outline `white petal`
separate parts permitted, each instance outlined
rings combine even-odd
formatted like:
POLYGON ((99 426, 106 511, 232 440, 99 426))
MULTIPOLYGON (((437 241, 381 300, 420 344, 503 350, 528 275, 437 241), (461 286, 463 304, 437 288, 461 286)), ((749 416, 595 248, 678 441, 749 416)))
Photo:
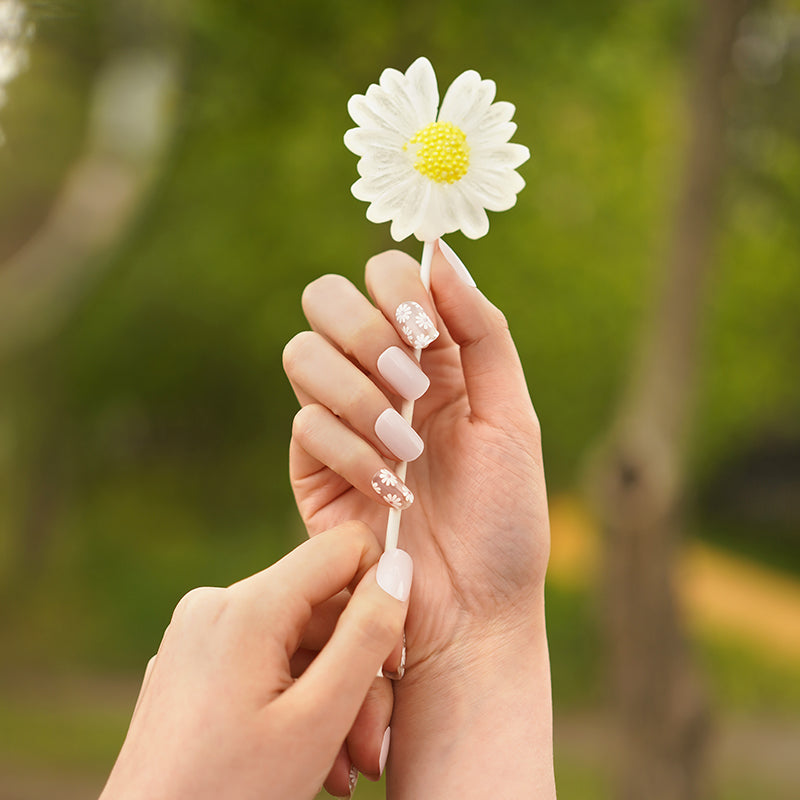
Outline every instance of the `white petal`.
POLYGON ((397 150, 374 148, 360 158, 357 164, 357 172, 363 177, 369 177, 389 171, 393 172, 414 169, 408 154, 397 150))
POLYGON ((450 200, 458 217, 460 230, 469 238, 476 239, 488 234, 489 224, 488 218, 482 205, 473 198, 467 186, 462 186, 463 181, 452 185, 452 196, 450 200))
POLYGON ((394 218, 390 231, 392 238, 396 241, 402 241, 417 230, 418 226, 429 217, 429 211, 432 183, 426 179, 421 178, 410 182, 402 204, 394 218))
POLYGON ((462 129, 470 140, 482 140, 490 137, 498 141, 506 142, 516 129, 516 124, 511 122, 515 109, 513 104, 506 102, 498 102, 492 104, 480 114, 474 115, 463 121, 462 129))
POLYGON ((491 211, 504 211, 514 206, 516 202, 516 195, 520 188, 518 181, 524 183, 516 172, 508 171, 505 175, 486 171, 482 172, 474 170, 460 182, 462 191, 476 203, 491 211), (514 180, 511 176, 515 176, 519 180, 514 180))
POLYGON ((376 174, 372 173, 356 181, 351 188, 352 193, 359 199, 370 201, 381 196, 399 183, 415 179, 415 173, 405 169, 381 172, 376 174))
POLYGON ((385 70, 381 77, 380 85, 390 93, 403 97, 413 111, 413 133, 435 120, 439 97, 435 73, 431 64, 426 58, 422 57, 413 62, 404 75, 395 70, 385 70))
POLYGON ((507 143, 512 137, 516 131, 517 126, 514 122, 509 122, 487 128, 465 131, 470 149, 493 147, 507 143))
POLYGON ((416 238, 422 241, 432 241, 446 234, 458 229, 458 222, 454 222, 455 218, 452 212, 447 190, 449 186, 428 181, 429 187, 429 195, 424 215, 419 220, 413 232, 416 238))
POLYGON ((419 195, 418 181, 410 179, 396 181, 390 184, 378 195, 372 198, 372 203, 368 212, 368 217, 372 221, 384 222, 394 218, 400 214, 407 202, 409 196, 419 195))
POLYGON ((351 128, 345 132, 344 139, 345 146, 356 155, 362 156, 372 148, 377 148, 401 150, 406 141, 399 133, 385 129, 367 128, 351 128))
POLYGON ((481 80, 479 74, 473 70, 468 70, 457 77, 446 92, 438 117, 439 120, 451 122, 464 130, 470 119, 480 117, 489 109, 496 92, 496 86, 493 80, 481 80))
POLYGON ((495 170, 508 169, 515 169, 530 158, 530 150, 523 145, 512 143, 504 143, 490 148, 475 147, 470 150, 470 164, 482 169, 491 169, 495 170))
MULTIPOLYGON (((400 133, 400 128, 398 128, 394 119, 388 119, 382 114, 377 112, 369 102, 365 95, 354 95, 349 98, 347 106, 349 115, 358 126, 368 129, 372 129, 383 130, 396 133, 400 133)), ((405 136, 404 130, 401 135, 405 136)))
POLYGON ((418 128, 416 111, 412 102, 405 94, 389 91, 381 86, 373 84, 368 88, 365 98, 368 107, 374 115, 382 119, 385 126, 400 133, 406 141, 411 138, 418 128))

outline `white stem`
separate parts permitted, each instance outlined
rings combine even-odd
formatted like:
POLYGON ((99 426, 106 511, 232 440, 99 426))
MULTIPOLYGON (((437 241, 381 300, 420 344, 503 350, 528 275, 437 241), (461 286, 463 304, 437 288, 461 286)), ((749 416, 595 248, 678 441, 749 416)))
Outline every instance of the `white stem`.
MULTIPOLYGON (((386 551, 397 548, 402 511, 395 508, 390 508, 387 523, 385 546, 386 551)), ((435 241, 425 241, 421 262, 420 276, 426 291, 430 291, 430 273, 435 241)), ((402 405, 400 413, 408 423, 412 423, 415 404, 414 400, 405 400, 402 405)), ((397 462, 394 473, 405 483, 408 463, 404 462, 397 462)), ((414 354, 417 361, 421 360, 422 348, 416 348, 414 354)))

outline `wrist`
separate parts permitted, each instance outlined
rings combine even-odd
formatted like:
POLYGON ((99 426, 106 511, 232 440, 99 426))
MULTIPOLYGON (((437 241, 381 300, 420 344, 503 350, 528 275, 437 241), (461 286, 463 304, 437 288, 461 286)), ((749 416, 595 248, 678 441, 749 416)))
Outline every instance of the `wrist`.
POLYGON ((394 800, 423 796, 483 797, 496 791, 501 781, 506 796, 554 797, 552 734, 552 711, 549 660, 542 607, 541 613, 512 629, 493 630, 488 625, 481 635, 466 636, 454 641, 447 651, 412 666, 395 688, 395 707, 392 723, 392 745, 388 775, 389 796, 394 800))

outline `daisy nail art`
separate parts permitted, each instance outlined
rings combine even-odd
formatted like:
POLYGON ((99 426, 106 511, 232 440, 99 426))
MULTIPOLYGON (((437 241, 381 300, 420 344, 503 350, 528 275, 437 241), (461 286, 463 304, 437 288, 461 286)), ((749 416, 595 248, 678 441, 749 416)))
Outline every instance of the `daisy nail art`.
POLYGON ((371 485, 376 494, 390 507, 401 510, 410 506, 414 500, 413 494, 400 479, 391 470, 383 468, 374 475, 371 481, 371 485))
POLYGON ((412 300, 399 304, 395 314, 396 319, 407 342, 415 349, 424 349, 438 337, 439 333, 431 319, 420 305, 412 300))

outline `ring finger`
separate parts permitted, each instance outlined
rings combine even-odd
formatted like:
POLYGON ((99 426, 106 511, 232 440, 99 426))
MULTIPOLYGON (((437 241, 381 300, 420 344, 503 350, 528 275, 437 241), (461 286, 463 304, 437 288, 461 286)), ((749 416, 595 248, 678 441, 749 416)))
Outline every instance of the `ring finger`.
POLYGON ((323 337, 315 332, 304 332, 295 336, 284 349, 284 368, 301 403, 316 402, 326 407, 336 416, 343 420, 364 439, 370 443, 386 458, 401 461, 413 461, 422 454, 423 441, 397 411, 373 381, 323 337))
MULTIPOLYGON (((380 386, 408 400, 416 400, 427 391, 430 381, 410 353, 408 347, 414 341, 396 328, 349 280, 339 275, 326 275, 310 283, 303 294, 303 309, 313 329, 324 336, 375 378, 380 386)), ((417 305, 409 302, 407 306, 417 305)))

